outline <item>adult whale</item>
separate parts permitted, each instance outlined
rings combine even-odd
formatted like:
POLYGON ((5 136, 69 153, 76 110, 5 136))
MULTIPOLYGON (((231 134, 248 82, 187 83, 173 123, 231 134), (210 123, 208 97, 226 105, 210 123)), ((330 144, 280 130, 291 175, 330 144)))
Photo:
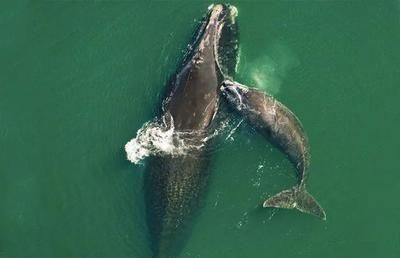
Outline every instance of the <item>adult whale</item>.
POLYGON ((233 81, 225 80, 220 88, 227 101, 255 128, 263 134, 267 136, 271 142, 287 155, 296 168, 298 177, 298 185, 289 190, 285 190, 267 199, 263 204, 264 207, 271 207, 291 209, 296 209, 303 212, 317 216, 324 220, 326 219, 326 215, 323 209, 318 203, 305 189, 305 185, 308 174, 309 160, 308 142, 300 121, 290 110, 277 100, 261 91, 255 89, 251 89, 243 85, 233 81))
POLYGON ((181 68, 172 81, 171 90, 162 105, 162 118, 165 127, 173 128, 175 133, 183 133, 194 146, 204 146, 189 153, 178 155, 167 155, 151 157, 147 165, 144 181, 145 201, 148 224, 154 257, 175 257, 179 255, 189 232, 200 199, 207 183, 209 158, 207 152, 210 142, 205 140, 208 134, 218 108, 219 100, 219 94, 218 89, 224 78, 233 76, 236 63, 237 47, 237 30, 235 20, 237 12, 235 7, 225 4, 211 6, 195 35, 191 50, 181 68))

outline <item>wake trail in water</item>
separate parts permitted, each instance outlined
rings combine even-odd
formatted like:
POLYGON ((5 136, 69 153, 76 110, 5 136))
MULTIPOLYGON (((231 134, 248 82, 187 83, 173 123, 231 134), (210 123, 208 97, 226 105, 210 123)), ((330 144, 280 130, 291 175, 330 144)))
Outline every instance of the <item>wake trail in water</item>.
POLYGON ((243 121, 243 119, 241 119, 235 127, 231 129, 226 138, 225 139, 225 140, 229 140, 228 139, 232 141, 234 141, 233 135, 242 123, 243 121))

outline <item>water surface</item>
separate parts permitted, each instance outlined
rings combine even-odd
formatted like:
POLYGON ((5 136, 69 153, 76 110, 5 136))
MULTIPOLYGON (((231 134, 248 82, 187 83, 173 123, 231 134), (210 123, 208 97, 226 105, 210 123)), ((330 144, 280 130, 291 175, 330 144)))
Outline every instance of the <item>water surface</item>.
MULTIPOLYGON (((136 1, 21 1, 0 3, 0 258, 109 257, 150 257, 151 252, 145 220, 142 183, 144 167, 131 164, 126 160, 123 146, 145 122, 153 117, 166 81, 179 64, 196 24, 211 2, 207 1, 140 2, 136 1)), ((396 1, 231 1, 238 7, 241 44, 241 51, 238 80, 269 91, 299 116, 309 137, 311 149, 311 164, 308 188, 328 213, 326 222, 292 211, 272 211, 258 208, 263 199, 295 183, 294 170, 282 155, 252 130, 242 125, 231 139, 222 139, 214 158, 211 181, 204 206, 181 257, 284 257, 288 258, 337 257, 394 258, 400 256, 400 211, 397 207, 400 185, 398 158, 400 143, 400 111, 398 104, 400 93, 400 3, 396 1)))

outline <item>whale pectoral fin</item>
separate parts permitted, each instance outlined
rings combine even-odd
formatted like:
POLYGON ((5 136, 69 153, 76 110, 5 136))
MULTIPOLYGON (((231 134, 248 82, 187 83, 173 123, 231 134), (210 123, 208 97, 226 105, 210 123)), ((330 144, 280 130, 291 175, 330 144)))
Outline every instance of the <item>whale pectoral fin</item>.
POLYGON ((312 195, 307 192, 304 188, 300 189, 297 186, 289 190, 285 190, 271 197, 264 201, 263 206, 264 208, 269 207, 289 209, 296 209, 304 213, 310 214, 320 218, 323 220, 326 220, 326 214, 322 207, 318 203, 312 195))

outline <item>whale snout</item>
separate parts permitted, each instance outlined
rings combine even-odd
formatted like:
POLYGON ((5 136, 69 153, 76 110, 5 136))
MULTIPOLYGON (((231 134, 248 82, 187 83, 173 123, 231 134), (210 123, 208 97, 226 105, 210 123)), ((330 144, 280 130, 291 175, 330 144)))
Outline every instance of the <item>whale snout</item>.
POLYGON ((233 90, 229 88, 232 88, 234 86, 233 82, 229 80, 224 80, 221 85, 220 90, 222 93, 222 94, 226 95, 229 91, 233 90))
POLYGON ((243 100, 240 88, 231 81, 227 80, 223 82, 220 88, 222 94, 226 99, 227 101, 235 104, 237 109, 241 110, 243 105, 243 100))
POLYGON ((228 17, 232 17, 233 18, 237 17, 238 13, 238 11, 236 7, 232 5, 224 3, 225 4, 211 4, 208 8, 208 9, 210 13, 210 17, 214 17, 218 19, 220 21, 228 17))
POLYGON ((247 88, 244 86, 236 82, 229 80, 224 80, 221 85, 220 90, 223 91, 233 91, 240 95, 247 93, 247 88))

